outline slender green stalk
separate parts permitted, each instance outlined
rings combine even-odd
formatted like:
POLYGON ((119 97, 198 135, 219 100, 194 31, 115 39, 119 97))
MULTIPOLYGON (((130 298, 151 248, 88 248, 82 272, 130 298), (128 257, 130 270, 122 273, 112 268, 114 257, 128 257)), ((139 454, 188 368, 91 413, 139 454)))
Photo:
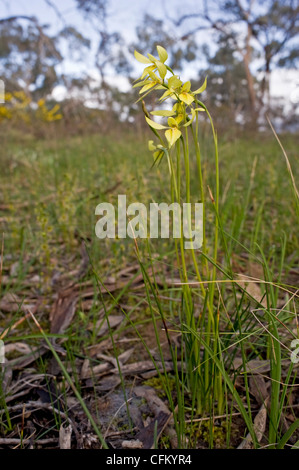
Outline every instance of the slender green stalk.
MULTIPOLYGON (((290 425, 290 427, 279 442, 277 446, 277 449, 283 449, 285 446, 287 442, 295 431, 299 428, 299 419, 298 419, 290 425)), ((294 445, 297 446, 298 446, 299 441, 296 441, 298 442, 294 445)))
MULTIPOLYGON (((202 341, 203 345, 207 350, 211 359, 215 364, 221 373, 226 383, 232 394, 233 398, 236 402, 238 406, 244 420, 247 426, 249 432, 253 440, 254 445, 257 446, 257 440, 252 421, 245 408, 243 404, 242 400, 236 390, 233 383, 220 360, 215 356, 213 351, 207 343, 203 339, 202 341)), ((198 338, 200 336, 186 325, 184 326, 189 330, 191 334, 198 338)))

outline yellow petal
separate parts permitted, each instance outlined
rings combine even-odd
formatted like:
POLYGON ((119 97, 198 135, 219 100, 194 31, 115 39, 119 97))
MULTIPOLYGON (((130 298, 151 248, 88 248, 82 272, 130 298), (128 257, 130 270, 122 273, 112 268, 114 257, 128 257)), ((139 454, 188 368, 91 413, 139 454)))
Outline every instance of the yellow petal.
POLYGON ((156 82, 161 82, 161 80, 155 73, 150 70, 148 70, 148 74, 152 80, 154 80, 156 82))
POLYGON ((168 56, 167 52, 163 47, 158 45, 157 48, 158 53, 160 61, 163 63, 167 60, 168 56))
POLYGON ((167 110, 159 110, 151 112, 152 115, 161 116, 166 116, 164 117, 173 116, 175 113, 173 111, 167 110))
POLYGON ((155 151, 156 149, 156 145, 154 145, 154 141, 153 140, 149 140, 148 143, 148 147, 149 151, 155 151))
POLYGON ((191 83, 192 82, 188 81, 187 82, 186 81, 182 87, 182 91, 185 92, 189 92, 191 87, 191 83))
POLYGON ((164 79, 164 77, 165 77, 167 73, 167 69, 165 65, 161 62, 157 60, 156 63, 156 65, 158 69, 159 74, 162 79, 164 79))
POLYGON ((169 144, 169 147, 172 147, 176 141, 180 138, 181 134, 181 132, 179 129, 175 128, 171 128, 165 132, 165 136, 169 144))
POLYGON ((149 126, 153 128, 159 130, 167 128, 163 125, 159 124, 152 120, 146 117, 145 118, 149 126))
POLYGON ((184 118, 184 114, 178 114, 175 119, 177 123, 178 126, 179 124, 184 118))
POLYGON ((175 75, 168 79, 168 84, 169 88, 173 88, 174 89, 178 88, 182 85, 182 81, 175 75))
POLYGON ((168 122, 169 127, 177 127, 178 123, 177 122, 173 117, 169 117, 168 122))
POLYGON ((140 62, 145 64, 150 63, 152 62, 148 59, 148 58, 141 54, 137 51, 135 49, 134 54, 135 58, 140 62))
POLYGON ((144 80, 143 80, 133 85, 133 88, 140 87, 141 87, 149 83, 152 83, 152 81, 148 79, 144 80))
POLYGON ((139 94, 141 94, 147 91, 152 88, 155 84, 156 83, 151 82, 148 84, 144 85, 142 89, 139 92, 139 94))
POLYGON ((181 92, 183 93, 179 94, 179 99, 185 103, 185 104, 190 105, 194 100, 194 99, 190 94, 186 92, 181 92))
POLYGON ((152 55, 149 53, 147 54, 149 59, 150 59, 151 62, 155 63, 157 59, 152 55))
POLYGON ((187 126, 191 125, 191 124, 194 119, 196 115, 195 111, 192 107, 191 109, 191 115, 192 115, 191 119, 184 124, 183 127, 187 127, 187 126))
POLYGON ((176 114, 180 114, 184 113, 184 105, 182 103, 178 102, 176 102, 173 107, 172 109, 176 114))
POLYGON ((146 67, 143 72, 140 78, 140 80, 141 80, 149 74, 149 72, 152 72, 155 68, 155 66, 153 65, 146 67))
MULTIPOLYGON (((168 90, 159 98, 159 100, 163 100, 167 98, 168 96, 173 97, 174 93, 172 92, 174 91, 168 90)), ((175 96, 174 97, 175 99, 175 96)))
POLYGON ((196 90, 195 89, 194 94, 198 94, 203 92, 206 88, 207 84, 207 77, 206 77, 204 82, 202 86, 196 90))

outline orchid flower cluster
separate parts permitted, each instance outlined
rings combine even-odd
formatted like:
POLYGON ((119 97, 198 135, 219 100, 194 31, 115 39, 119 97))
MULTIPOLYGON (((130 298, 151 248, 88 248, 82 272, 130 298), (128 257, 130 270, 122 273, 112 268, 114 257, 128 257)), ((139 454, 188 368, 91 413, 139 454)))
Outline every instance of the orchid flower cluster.
POLYGON ((134 87, 141 87, 139 94, 141 95, 140 100, 154 90, 163 90, 164 92, 160 98, 160 102, 162 103, 169 98, 175 101, 171 110, 167 110, 163 109, 150 112, 154 116, 158 116, 167 118, 167 126, 156 122, 150 118, 147 112, 145 118, 147 123, 160 140, 161 144, 155 145, 153 140, 149 140, 149 150, 154 152, 154 160, 159 159, 165 151, 171 149, 179 138, 182 136, 182 129, 191 125, 198 112, 206 111, 205 106, 198 100, 196 96, 205 90, 207 83, 206 79, 201 87, 192 92, 190 81, 183 83, 180 79, 166 63, 168 56, 167 52, 163 47, 158 45, 157 50, 159 58, 157 58, 150 54, 146 57, 135 50, 134 54, 136 59, 140 62, 147 65, 134 87), (166 144, 156 131, 165 130, 166 144), (170 72, 171 76, 167 78, 167 72, 170 72))

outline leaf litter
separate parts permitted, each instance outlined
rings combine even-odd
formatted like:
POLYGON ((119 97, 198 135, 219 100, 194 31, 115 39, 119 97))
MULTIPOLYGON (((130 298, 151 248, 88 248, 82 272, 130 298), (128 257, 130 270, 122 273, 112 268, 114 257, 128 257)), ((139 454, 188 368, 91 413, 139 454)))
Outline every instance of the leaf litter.
MULTIPOLYGON (((1 365, 1 423, 0 448, 101 448, 100 444, 79 402, 64 379, 48 346, 41 337, 31 341, 34 331, 29 320, 29 311, 34 313, 50 336, 51 345, 65 363, 68 370, 76 380, 89 410, 104 435, 109 447, 116 449, 150 449, 165 436, 171 448, 177 448, 177 439, 167 398, 143 382, 158 376, 159 372, 173 373, 174 367, 166 347, 164 364, 155 348, 154 333, 146 322, 143 328, 145 337, 152 338, 151 352, 156 359, 156 368, 145 352, 141 353, 140 341, 134 335, 128 317, 140 310, 129 303, 130 292, 134 293, 136 300, 140 296, 139 291, 144 290, 143 278, 136 264, 130 265, 107 277, 99 287, 88 277, 90 267, 85 245, 81 244, 80 253, 81 260, 77 268, 69 269, 65 273, 53 272, 50 292, 38 291, 39 276, 32 272, 14 292, 7 291, 0 295, 0 318, 7 320, 8 315, 15 319, 9 329, 1 322, 0 338, 10 339, 6 346, 6 362, 1 365), (94 335, 94 343, 75 352, 71 362, 69 342, 76 330, 78 311, 82 311, 82 318, 86 320, 84 335, 94 335), (130 287, 119 303, 110 302, 109 293, 120 293, 129 283, 130 287), (114 353, 112 336, 120 350, 117 362, 114 353), (105 296, 107 306, 101 309, 101 296, 105 296), (105 311, 110 308, 108 322, 105 311), (123 378, 119 375, 119 367, 123 378)), ((268 424, 268 409, 270 402, 269 360, 249 360, 246 365, 254 417, 254 426, 258 441, 263 445, 268 424)), ((248 279, 244 273, 240 286, 248 290, 250 295, 263 305, 263 294, 258 283, 245 283, 258 274, 255 266, 250 266, 248 279)), ((155 275, 155 282, 166 290, 166 294, 160 299, 180 301, 169 296, 167 289, 174 286, 179 280, 160 270, 155 275)), ((8 276, 1 273, 2 287, 15 285, 19 264, 12 258, 8 276)), ((241 357, 236 357, 232 364, 232 372, 236 377, 236 386, 243 387, 244 370, 241 357)), ((252 448, 251 437, 241 435, 233 441, 233 446, 240 448, 252 448)), ((295 416, 285 410, 281 419, 281 427, 287 431, 295 416)), ((298 395, 295 388, 289 396, 289 401, 295 409, 298 404, 298 395)), ((177 331, 172 339, 179 342, 177 331)), ((184 366, 178 361, 179 371, 184 366)), ((199 442, 198 447, 207 445, 199 442)), ((162 324, 160 334, 164 335, 162 324)), ((240 426, 236 418, 236 427, 240 426)))

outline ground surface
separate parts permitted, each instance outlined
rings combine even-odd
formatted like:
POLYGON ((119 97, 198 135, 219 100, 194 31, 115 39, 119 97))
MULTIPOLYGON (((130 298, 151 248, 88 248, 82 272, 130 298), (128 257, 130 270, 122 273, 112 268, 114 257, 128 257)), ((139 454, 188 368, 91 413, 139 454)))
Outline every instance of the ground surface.
MULTIPOLYGON (((109 447, 116 448, 237 447, 246 441, 247 430, 239 410, 227 391, 225 412, 219 415, 216 402, 210 412, 193 413, 187 385, 185 391, 184 436, 179 439, 174 429, 173 416, 163 381, 167 380, 176 404, 177 398, 174 368, 163 324, 156 309, 158 332, 154 329, 143 277, 132 240, 98 240, 94 233, 96 204, 106 201, 117 205, 117 194, 126 194, 129 202, 168 201, 167 164, 151 169, 152 157, 146 149, 146 138, 133 139, 133 135, 40 140, 5 139, 0 165, 0 219, 2 239, 0 310, 0 337, 5 343, 6 364, 2 365, 0 447, 56 448, 65 444, 80 448, 100 448, 101 443, 74 390, 78 391, 109 447), (34 322, 31 313, 49 336, 50 347, 34 322), (71 384, 53 355, 55 350, 71 380, 71 384), (64 432, 70 424, 71 434, 64 432), (157 333, 161 350, 157 347, 157 333)), ((259 281, 264 275, 262 266, 250 255, 258 253, 256 242, 263 248, 276 280, 279 272, 286 290, 279 290, 276 308, 285 310, 282 315, 281 342, 289 347, 289 331, 297 332, 298 297, 292 297, 298 286, 298 229, 292 190, 284 158, 274 137, 220 142, 221 198, 221 215, 224 228, 239 242, 232 245, 232 263, 234 272, 257 280, 246 287, 251 297, 244 308, 244 327, 247 332, 255 320, 263 322, 263 311, 256 311, 257 319, 248 313, 256 301, 263 302, 265 292, 259 281), (283 267, 278 268, 284 234, 287 239, 283 267)), ((172 344, 176 346, 179 367, 183 370, 179 316, 182 303, 181 292, 175 285, 179 277, 173 246, 166 240, 157 240, 151 247, 152 264, 147 265, 149 276, 157 286, 172 344)), ((249 390, 253 417, 257 418, 261 446, 267 446, 269 401, 271 385, 269 377, 270 365, 262 335, 257 335, 246 351, 248 358, 249 390)), ((290 372, 289 350, 284 350, 282 361, 282 380, 289 382, 281 423, 282 436, 299 417, 297 366, 290 372)), ((226 368, 245 403, 246 390, 239 352, 225 355, 226 368)), ((202 152, 204 157, 205 182, 213 187, 213 162, 209 137, 203 134, 202 152)), ((232 289, 229 285, 222 292, 221 322, 227 335, 226 317, 231 315, 232 289)), ((293 136, 285 136, 285 149, 295 172, 297 142, 293 136)), ((195 318, 200 318, 203 302, 195 288, 195 318)), ((149 260, 147 249, 141 242, 139 248, 145 260, 149 260)), ((299 437, 295 432, 287 443, 292 446, 299 437)), ((219 256, 224 259, 223 247, 220 243, 219 256)))

